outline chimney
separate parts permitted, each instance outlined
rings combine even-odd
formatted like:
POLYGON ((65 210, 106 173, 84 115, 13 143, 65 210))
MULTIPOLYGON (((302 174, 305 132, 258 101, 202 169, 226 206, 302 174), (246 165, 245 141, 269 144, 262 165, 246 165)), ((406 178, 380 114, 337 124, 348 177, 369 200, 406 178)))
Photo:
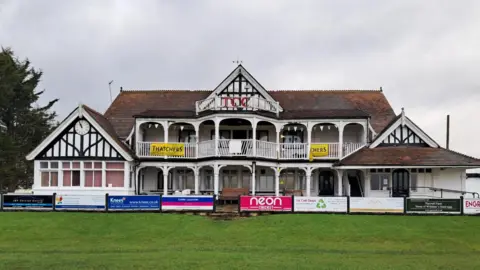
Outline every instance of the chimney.
POLYGON ((446 149, 449 149, 449 145, 450 129, 450 115, 447 115, 446 132, 446 149))

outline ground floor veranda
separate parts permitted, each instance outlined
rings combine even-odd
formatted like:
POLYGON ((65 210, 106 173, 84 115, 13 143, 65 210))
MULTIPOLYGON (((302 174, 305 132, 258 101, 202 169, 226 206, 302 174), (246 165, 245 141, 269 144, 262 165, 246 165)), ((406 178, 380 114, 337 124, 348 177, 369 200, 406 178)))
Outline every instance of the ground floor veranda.
POLYGON ((250 195, 264 195, 331 196, 373 197, 457 197, 461 195, 458 191, 465 191, 465 168, 368 168, 350 169, 336 168, 329 163, 307 164, 273 164, 257 162, 231 161, 225 163, 215 162, 208 164, 189 164, 141 163, 137 170, 136 194, 221 194, 226 189, 240 189, 247 190, 250 195))

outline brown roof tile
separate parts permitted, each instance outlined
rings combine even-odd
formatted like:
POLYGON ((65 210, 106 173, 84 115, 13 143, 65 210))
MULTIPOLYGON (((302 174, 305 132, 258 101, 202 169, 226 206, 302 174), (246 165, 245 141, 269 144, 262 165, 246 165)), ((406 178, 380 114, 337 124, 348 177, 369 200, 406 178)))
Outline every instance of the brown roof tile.
MULTIPOLYGON (((394 112, 382 91, 360 90, 283 90, 277 91, 273 90, 269 92, 274 99, 279 101, 284 110, 281 117, 285 119, 300 118, 329 118, 350 117, 354 118, 371 116, 372 126, 378 134, 395 116, 394 112)), ((212 91, 168 90, 160 90, 156 91, 122 91, 104 114, 110 121, 120 137, 127 137, 132 128, 134 121, 133 116, 138 115, 162 117, 195 117, 195 101, 207 98, 212 91)), ((266 113, 269 117, 273 115, 266 113)))
POLYGON ((480 167, 480 159, 478 159, 461 154, 457 152, 441 148, 420 147, 408 146, 397 146, 393 147, 378 147, 371 149, 366 147, 340 161, 336 166, 355 166, 353 165, 366 166, 370 165, 373 166, 465 166, 480 167))
POLYGON ((131 154, 133 158, 135 156, 131 149, 120 140, 111 122, 101 114, 95 110, 85 105, 82 105, 86 112, 95 119, 95 120, 110 136, 113 139, 121 146, 123 150, 130 154, 131 154))

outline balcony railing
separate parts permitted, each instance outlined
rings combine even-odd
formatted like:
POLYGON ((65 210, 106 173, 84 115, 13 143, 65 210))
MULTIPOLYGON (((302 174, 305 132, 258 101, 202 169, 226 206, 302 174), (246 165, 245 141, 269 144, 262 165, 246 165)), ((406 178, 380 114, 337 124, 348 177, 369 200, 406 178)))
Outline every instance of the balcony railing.
MULTIPOLYGON (((237 156, 265 158, 267 159, 294 160, 323 159, 340 159, 340 143, 313 143, 310 145, 307 143, 282 143, 278 144, 273 142, 245 139, 238 140, 232 139, 218 139, 218 151, 215 151, 215 140, 202 141, 197 143, 174 143, 152 142, 137 142, 137 147, 136 152, 139 157, 144 158, 185 158, 190 159, 212 157, 218 156, 223 157, 239 157, 237 156), (323 147, 324 151, 322 155, 318 156, 310 156, 310 149, 319 146, 323 147), (253 147, 254 143, 256 144, 255 155, 253 147)), ((347 142, 343 144, 343 156, 348 155, 362 147, 365 143, 351 143, 347 142)))

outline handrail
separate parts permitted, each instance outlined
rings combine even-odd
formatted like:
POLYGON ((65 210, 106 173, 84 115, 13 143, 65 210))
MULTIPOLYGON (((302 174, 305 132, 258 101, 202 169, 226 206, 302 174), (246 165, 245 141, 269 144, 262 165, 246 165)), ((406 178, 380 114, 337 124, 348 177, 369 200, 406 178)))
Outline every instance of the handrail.
MULTIPOLYGON (((443 198, 443 192, 458 193, 463 194, 461 195, 470 194, 475 198, 476 195, 478 199, 479 197, 480 199, 480 194, 476 192, 467 191, 450 189, 435 187, 422 186, 418 186, 416 187, 409 187, 409 189, 410 191, 420 189, 428 189, 431 191, 435 192, 440 191, 441 193, 441 198, 443 198)), ((392 190, 395 189, 391 187, 388 189, 392 190)))

